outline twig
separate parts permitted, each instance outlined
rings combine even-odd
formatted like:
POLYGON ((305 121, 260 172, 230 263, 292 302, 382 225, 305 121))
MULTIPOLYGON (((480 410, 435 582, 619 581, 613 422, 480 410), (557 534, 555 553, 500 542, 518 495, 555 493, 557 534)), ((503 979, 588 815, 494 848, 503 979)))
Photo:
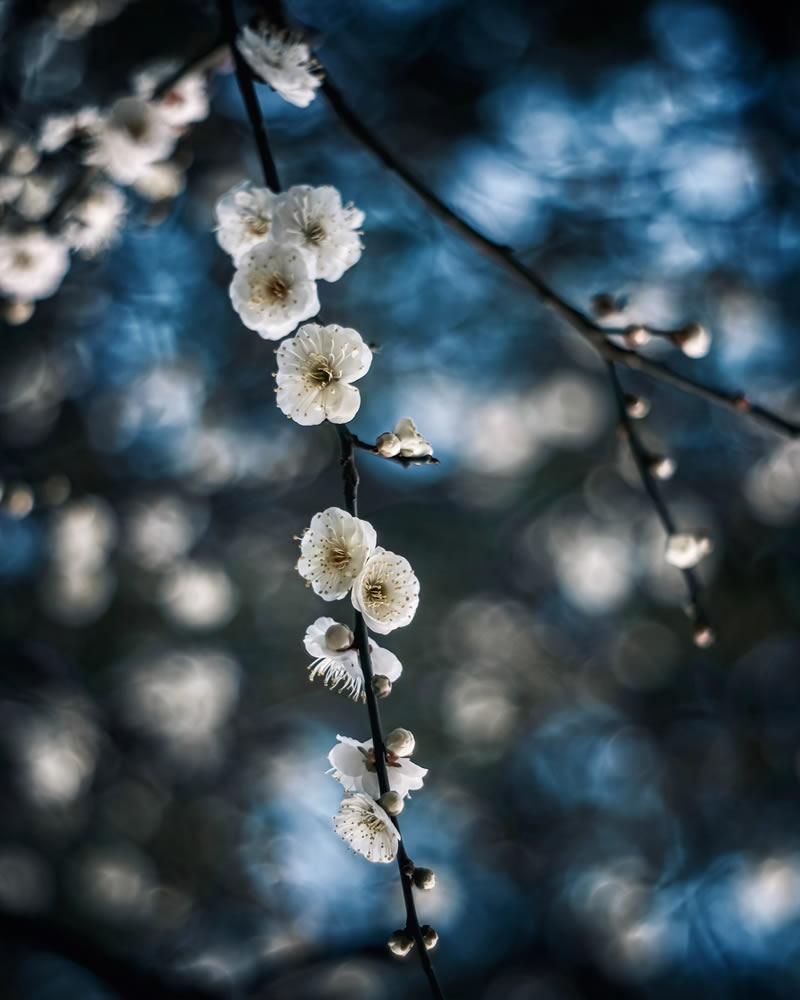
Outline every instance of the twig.
POLYGON ((383 455, 376 446, 363 441, 350 432, 350 436, 353 447, 360 449, 386 460, 400 464, 406 467, 413 465, 439 464, 439 460, 432 455, 428 455, 408 457, 400 455, 391 456, 383 455))
MULTIPOLYGON (((370 723, 379 789, 382 795, 390 790, 388 771, 386 763, 384 738, 377 699, 372 686, 373 675, 367 630, 362 614, 356 610, 354 629, 354 647, 357 651, 364 679, 364 688, 370 723)), ((409 859, 403 840, 399 839, 397 861, 402 885, 407 918, 406 930, 411 934, 417 947, 422 965, 434 996, 440 1000, 444 998, 424 942, 413 895, 412 882, 405 872, 409 859)), ((336 425, 340 443, 342 473, 346 508, 351 515, 358 516, 358 493, 359 477, 354 455, 355 438, 346 425, 336 425)), ((392 822, 400 835, 400 828, 397 817, 392 816, 392 822)))
POLYGON ((250 69, 238 49, 236 44, 238 33, 233 0, 218 0, 223 33, 232 54, 237 81, 256 144, 264 175, 266 186, 275 193, 280 192, 280 183, 277 170, 272 155, 250 69))
MULTIPOLYGON (((613 393, 618 407, 619 425, 623 431, 631 452, 639 477, 668 536, 676 533, 675 524, 658 487, 648 462, 649 457, 637 434, 627 410, 625 396, 613 362, 608 361, 606 365, 613 393)), ((691 569, 681 569, 689 597, 689 604, 686 609, 688 616, 694 625, 696 638, 705 630, 710 630, 709 620, 701 605, 700 598, 700 588, 696 573, 691 569)))
POLYGON ((715 389, 673 372, 665 366, 645 358, 633 351, 620 348, 607 339, 609 334, 622 333, 602 326, 563 299, 538 275, 515 257, 511 248, 487 238, 446 205, 431 189, 401 163, 388 148, 363 122, 344 99, 326 69, 321 89, 333 110, 353 137, 372 152, 386 167, 398 175, 435 216, 441 219, 474 248, 526 284, 540 300, 575 329, 608 362, 615 362, 643 372, 649 376, 701 397, 709 402, 726 408, 781 433, 791 436, 800 436, 800 426, 748 400, 744 396, 715 389))

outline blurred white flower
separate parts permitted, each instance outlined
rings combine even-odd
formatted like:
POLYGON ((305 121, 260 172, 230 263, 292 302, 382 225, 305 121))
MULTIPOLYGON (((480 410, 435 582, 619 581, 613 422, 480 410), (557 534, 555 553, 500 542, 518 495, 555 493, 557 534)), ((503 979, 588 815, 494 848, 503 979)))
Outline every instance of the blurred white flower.
POLYGON ((171 154, 176 142, 176 132, 164 118, 156 106, 136 97, 124 97, 115 102, 94 132, 92 146, 86 157, 86 163, 103 168, 112 179, 123 185, 130 184, 137 180, 147 165, 164 160, 171 154))
POLYGON ((62 240, 49 236, 40 228, 16 234, 0 234, 0 293, 27 301, 45 298, 53 294, 61 283, 69 267, 68 248, 62 240))
POLYGON ((314 515, 301 540, 301 556, 296 567, 300 575, 311 583, 315 593, 327 600, 338 600, 346 595, 366 564, 375 547, 377 538, 375 530, 369 522, 355 517, 336 506, 314 515))
MULTIPOLYGON (((328 759, 332 766, 331 773, 335 780, 339 781, 347 791, 364 793, 377 800, 381 794, 376 770, 373 740, 362 742, 337 734, 338 744, 329 752, 328 759)), ((406 758, 390 754, 387 763, 390 790, 398 793, 401 797, 405 797, 410 791, 422 788, 424 776, 429 772, 406 758)))
POLYGON ((40 127, 37 147, 40 151, 51 153, 58 151, 72 139, 77 129, 77 117, 75 113, 49 115, 44 118, 40 127))
POLYGON ((694 322, 675 332, 671 338, 684 354, 695 359, 705 357, 709 352, 712 340, 711 335, 705 327, 698 323, 694 322))
POLYGON ((363 855, 370 861, 378 863, 387 863, 392 861, 396 856, 400 835, 387 814, 372 798, 362 793, 355 793, 344 798, 333 822, 336 832, 350 845, 353 850, 363 855))
POLYGON ((709 538, 688 533, 677 533, 669 536, 665 552, 665 558, 668 563, 680 569, 688 569, 698 564, 704 556, 712 552, 712 544, 709 538))
MULTIPOLYGON (((357 651, 351 647, 344 650, 331 648, 326 632, 337 623, 332 617, 320 617, 307 629, 304 639, 305 650, 316 659, 309 667, 311 680, 321 675, 325 686, 346 694, 355 700, 363 694, 364 680, 357 651)), ((396 681, 402 673, 402 665, 394 654, 369 640, 370 655, 374 674, 386 676, 390 682, 396 681)))
POLYGON ((40 172, 32 172, 23 178, 21 188, 14 206, 16 212, 29 222, 37 222, 47 216, 55 206, 63 187, 63 180, 60 174, 40 172))
POLYGON ((64 230, 64 236, 72 248, 77 250, 84 257, 91 258, 115 242, 121 229, 126 212, 127 204, 124 194, 112 184, 101 182, 93 185, 87 194, 73 209, 64 230))
POLYGON ((263 242, 268 238, 272 224, 273 212, 278 196, 265 187, 257 187, 249 180, 245 180, 233 187, 218 199, 215 208, 217 223, 216 235, 220 246, 232 256, 235 262, 246 252, 256 245, 263 242))
POLYGON ((237 269, 230 286, 230 296, 234 307, 245 326, 256 331, 265 339, 279 339, 296 328, 299 322, 316 314, 320 308, 316 285, 312 277, 308 259, 300 249, 280 247, 271 240, 257 245, 237 261, 237 269))
POLYGON ((321 77, 315 72, 316 66, 307 44, 277 29, 266 26, 257 30, 244 26, 236 46, 254 72, 265 81, 288 102, 299 107, 307 107, 316 95, 316 89, 321 85, 321 77))
POLYGON ((354 583, 351 598, 354 607, 363 614, 368 628, 380 634, 387 634, 395 629, 409 624, 413 618, 419 602, 419 582, 410 565, 404 557, 377 547, 367 560, 358 578, 354 583))
POLYGON ((364 220, 364 213, 351 205, 343 206, 339 192, 332 186, 313 187, 306 185, 292 186, 279 200, 275 207, 273 236, 281 245, 299 247, 308 252, 315 265, 313 277, 330 281, 338 280, 342 274, 359 260, 362 250, 359 229, 364 220))
POLYGON ((399 439, 400 445, 399 453, 402 457, 413 458, 433 455, 433 448, 420 434, 411 418, 402 418, 395 424, 394 435, 399 439))
MULTIPOLYGON (((180 128, 190 123, 204 120, 209 114, 209 101, 206 77, 200 73, 191 73, 181 77, 161 96, 153 102, 167 123, 176 128, 180 128)), ((135 74, 132 80, 134 92, 139 97, 146 100, 152 99, 156 89, 172 75, 179 67, 178 62, 164 61, 149 66, 135 74)))
POLYGON ((302 425, 316 425, 327 419, 333 423, 344 423, 352 419, 360 405, 360 393, 351 383, 366 374, 372 362, 372 353, 356 330, 335 325, 323 326, 309 324, 301 327, 295 337, 283 341, 277 352, 278 367, 277 378, 277 404, 284 413, 302 425))
POLYGON ((238 593, 228 574, 220 567, 192 560, 185 560, 172 568, 165 576, 158 590, 158 596, 168 616, 179 625, 196 629, 212 629, 226 624, 234 615, 238 607, 238 593))
POLYGON ((133 188, 139 195, 152 202, 166 201, 176 198, 183 190, 185 186, 185 178, 184 171, 173 162, 166 161, 145 165, 133 184, 133 188))

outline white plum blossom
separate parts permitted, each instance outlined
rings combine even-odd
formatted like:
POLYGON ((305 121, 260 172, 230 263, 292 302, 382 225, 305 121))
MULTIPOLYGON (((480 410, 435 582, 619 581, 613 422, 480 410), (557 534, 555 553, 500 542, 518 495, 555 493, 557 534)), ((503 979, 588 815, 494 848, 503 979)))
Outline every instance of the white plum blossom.
POLYGON ((95 183, 86 195, 74 208, 64 229, 64 235, 71 247, 86 257, 92 257, 115 242, 124 221, 127 204, 124 194, 111 183, 95 183))
POLYGON ((389 863, 396 857, 400 836, 387 813, 374 799, 363 793, 355 793, 344 798, 333 822, 335 830, 350 846, 353 850, 363 855, 370 861, 378 863, 389 863))
POLYGON ((364 213, 351 205, 343 206, 339 192, 332 186, 313 187, 306 185, 298 185, 290 188, 276 206, 274 218, 274 238, 283 245, 296 246, 308 252, 315 262, 314 278, 330 281, 337 281, 344 272, 359 260, 362 250, 359 228, 364 222, 364 213))
POLYGON ((689 324, 674 334, 673 339, 676 344, 685 355, 694 359, 704 358, 710 350, 712 339, 708 330, 697 322, 689 324))
POLYGON ((125 185, 135 182, 147 165, 164 160, 171 154, 176 142, 176 132, 164 118, 156 106, 137 97, 125 97, 115 101, 94 134, 92 147, 86 158, 87 163, 103 168, 113 180, 125 185))
POLYGON ((294 337, 283 341, 277 352, 278 368, 277 377, 277 404, 285 414, 303 426, 316 425, 327 419, 333 423, 346 423, 356 414, 360 405, 360 392, 351 383, 365 375, 372 363, 372 353, 356 330, 335 325, 323 326, 308 324, 302 327, 294 337))
POLYGON ((677 533, 669 536, 666 547, 665 556, 667 562, 680 569, 688 569, 698 564, 704 556, 712 551, 712 544, 709 538, 689 533, 677 533))
POLYGON ((217 223, 217 239, 221 247, 231 255, 235 262, 245 253, 269 237, 275 203, 278 196, 268 189, 256 186, 248 179, 231 188, 217 202, 215 208, 217 223))
MULTIPOLYGON (((326 634, 330 628, 338 623, 331 617, 320 617, 305 631, 304 644, 306 651, 315 658, 309 668, 311 681, 321 675, 326 687, 336 689, 356 700, 364 694, 364 680, 357 651, 351 647, 344 650, 331 648, 326 634)), ((374 673, 384 675, 393 683, 402 674, 402 665, 394 654, 369 640, 369 649, 374 673)))
POLYGON ((152 202, 159 202, 174 199, 182 192, 185 186, 185 176, 183 170, 173 162, 168 161, 145 165, 133 184, 134 190, 143 197, 152 202))
POLYGON ((315 593, 327 600, 337 600, 345 597, 375 548, 377 538, 375 530, 367 521, 354 517, 341 508, 331 507, 314 515, 301 540, 301 556, 297 564, 298 571, 303 578, 309 581, 315 593))
POLYGON ((0 235, 0 294, 24 301, 46 298, 54 293, 61 283, 69 267, 68 247, 62 240, 48 235, 40 228, 16 234, 6 233, 0 235))
MULTIPOLYGON (((381 794, 376 770, 373 740, 362 742, 336 734, 338 742, 329 753, 328 758, 332 766, 330 773, 347 791, 364 793, 377 800, 381 794)), ((390 789, 404 798, 410 791, 422 788, 427 769, 415 764, 407 758, 387 753, 387 771, 390 789)))
POLYGON ((297 248, 283 247, 270 240, 255 246, 237 261, 237 268, 230 286, 230 296, 234 307, 245 326, 256 331, 265 339, 279 339, 294 330, 300 322, 316 314, 320 308, 316 285, 306 255, 297 248))
POLYGON ((352 589, 351 599, 354 607, 362 613, 368 628, 380 634, 387 634, 395 629, 409 624, 413 618, 419 602, 419 582, 407 559, 377 546, 366 562, 352 589))
POLYGON ((299 107, 307 107, 314 98, 322 80, 316 71, 317 66, 306 43, 278 29, 263 25, 259 30, 244 26, 237 43, 237 48, 252 70, 288 102, 299 107))
MULTIPOLYGON (((181 77, 163 94, 154 102, 164 120, 170 125, 176 128, 181 128, 187 124, 204 120, 209 114, 209 103, 207 82, 203 73, 189 73, 181 77)), ((148 100, 152 99, 157 88, 169 78, 180 66, 177 62, 169 60, 153 64, 135 74, 132 81, 136 96, 148 100)))
POLYGON ((399 419, 394 428, 394 435, 399 441, 399 453, 401 457, 410 458, 433 456, 433 448, 418 431, 412 419, 407 417, 399 419))

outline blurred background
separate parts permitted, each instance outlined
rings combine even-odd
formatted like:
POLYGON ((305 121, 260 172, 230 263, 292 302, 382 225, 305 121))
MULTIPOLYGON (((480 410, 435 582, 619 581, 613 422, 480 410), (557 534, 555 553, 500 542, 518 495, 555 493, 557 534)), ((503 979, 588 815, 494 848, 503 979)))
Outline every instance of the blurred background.
MULTIPOLYGON (((385 638, 406 669, 383 708, 386 725, 411 728, 428 779, 403 813, 402 832, 414 861, 435 869, 439 883, 417 903, 441 937, 433 957, 448 996, 486 1000, 576 1000, 601 997, 796 997, 800 988, 800 574, 800 445, 627 371, 621 381, 653 402, 641 432, 648 447, 678 461, 664 492, 680 527, 712 536, 715 551, 699 568, 719 642, 709 651, 692 645, 681 575, 663 560, 664 535, 619 438, 605 371, 586 346, 507 275, 460 241, 345 132, 322 97, 300 110, 263 86, 258 91, 283 184, 332 184, 366 213, 363 258, 338 283, 320 285, 323 314, 379 345, 352 428, 367 441, 412 415, 442 464, 406 469, 362 455, 361 509, 386 547, 407 556, 422 582, 415 622, 385 638)), ((396 869, 354 857, 331 829, 342 790, 324 771, 337 733, 367 739, 366 709, 309 681, 302 634, 319 615, 350 616, 350 603, 322 604, 295 573, 297 536, 316 511, 342 502, 336 435, 330 426, 298 428, 274 408, 272 346, 241 325, 227 298, 232 265, 213 237, 215 199, 237 181, 261 176, 234 77, 224 64, 209 80, 210 114, 187 128, 158 183, 126 189, 127 219, 112 247, 73 263, 60 288, 23 324, 9 311, 1 332, 0 685, 0 965, 3 996, 33 1000, 165 996, 383 999, 426 996, 417 958, 391 959, 384 942, 404 918, 396 869)), ((654 341, 647 354, 799 419, 800 75, 797 13, 775 4, 489 0, 292 0, 287 6, 348 101, 392 150, 481 232, 512 247, 580 309, 602 292, 617 300, 616 324, 703 322, 715 336, 709 357, 695 362, 654 341)), ((165 58, 186 62, 215 43, 216 5, 198 0, 8 0, 0 5, 2 118, 17 144, 34 143, 44 116, 107 104, 131 92, 134 73, 165 58)), ((80 169, 68 149, 21 169, 29 220, 46 216, 80 169)))

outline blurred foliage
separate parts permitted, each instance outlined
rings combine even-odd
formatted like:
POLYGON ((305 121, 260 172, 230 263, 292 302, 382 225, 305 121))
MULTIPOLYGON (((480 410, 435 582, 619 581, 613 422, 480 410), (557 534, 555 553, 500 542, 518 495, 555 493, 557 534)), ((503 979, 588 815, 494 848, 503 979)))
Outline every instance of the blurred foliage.
MULTIPOLYGON (((663 561, 664 537, 614 429, 613 404, 600 363, 525 291, 431 217, 406 189, 345 134, 321 98, 302 111, 261 87, 261 103, 283 183, 334 184, 367 213, 362 261, 321 295, 324 319, 353 327, 382 348, 361 388, 363 404, 352 428, 368 441, 412 414, 442 465, 405 470, 362 456, 361 510, 386 546, 409 557, 423 584, 416 621, 386 641, 406 667, 383 711, 388 723, 412 728, 429 778, 402 817, 411 856, 436 870, 438 884, 418 905, 442 937, 434 957, 450 996, 508 1000, 624 996, 796 997, 800 980, 800 813, 799 446, 624 371, 624 385, 653 399, 645 441, 679 461, 665 494, 680 526, 712 535, 716 551, 700 568, 721 640, 710 652, 691 646, 680 575, 663 561)), ((166 207, 133 196, 124 237, 104 257, 75 262, 61 289, 23 326, 4 326, 0 367, 2 651, 0 686, 0 906, 20 921, 0 949, 8 995, 33 1000, 117 995, 37 934, 37 919, 63 927, 98 950, 230 996, 393 998, 424 995, 416 961, 391 962, 383 944, 403 913, 396 873, 351 855, 330 828, 341 790, 324 773, 336 733, 367 738, 365 709, 308 682, 302 633, 319 614, 340 614, 304 589, 294 569, 296 536, 317 510, 343 502, 333 429, 292 426, 272 405, 272 348, 240 325, 226 294, 232 267, 212 236, 214 200, 234 182, 260 173, 232 74, 214 76, 212 114, 180 140, 186 189, 166 207)), ((798 22, 790 7, 677 2, 532 4, 519 0, 295 0, 287 5, 348 100, 392 149, 477 228, 514 248, 580 309, 602 291, 623 300, 622 322, 705 323, 715 336, 707 360, 668 357, 673 366, 797 417, 800 140, 798 22)), ((32 135, 44 113, 109 102, 126 92, 131 73, 164 54, 187 60, 217 35, 214 3, 139 0, 73 38, 60 1, 0 3, 3 119, 32 135)))

